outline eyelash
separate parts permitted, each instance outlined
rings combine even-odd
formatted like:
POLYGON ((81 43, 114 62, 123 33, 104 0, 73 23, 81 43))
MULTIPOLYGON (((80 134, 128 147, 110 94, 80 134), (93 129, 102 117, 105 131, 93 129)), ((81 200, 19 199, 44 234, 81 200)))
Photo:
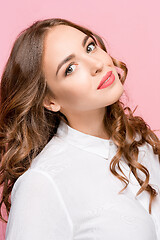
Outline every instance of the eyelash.
MULTIPOLYGON (((66 69, 65 72, 65 76, 69 75, 68 74, 67 75, 69 67, 73 65, 73 64, 77 65, 73 62, 70 64, 69 65, 66 69)), ((91 42, 87 45, 87 49, 89 45, 93 44, 96 49, 96 43, 93 41, 91 42)))

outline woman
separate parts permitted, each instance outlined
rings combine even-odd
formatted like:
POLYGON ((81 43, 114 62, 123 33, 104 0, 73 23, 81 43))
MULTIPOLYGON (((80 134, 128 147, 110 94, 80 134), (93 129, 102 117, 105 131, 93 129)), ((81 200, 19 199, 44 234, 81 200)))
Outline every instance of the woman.
POLYGON ((58 18, 38 21, 20 34, 15 42, 2 76, 1 85, 1 112, 0 116, 1 140, 1 184, 3 188, 1 200, 1 209, 4 202, 9 216, 6 233, 6 239, 26 240, 31 239, 37 240, 66 239, 98 239, 115 239, 160 240, 160 197, 159 193, 160 181, 160 142, 158 138, 142 118, 134 116, 130 108, 125 108, 120 98, 124 91, 123 87, 127 74, 127 68, 125 64, 111 57, 108 53, 101 37, 87 29, 67 20, 58 18), (117 70, 124 70, 121 74, 117 70))

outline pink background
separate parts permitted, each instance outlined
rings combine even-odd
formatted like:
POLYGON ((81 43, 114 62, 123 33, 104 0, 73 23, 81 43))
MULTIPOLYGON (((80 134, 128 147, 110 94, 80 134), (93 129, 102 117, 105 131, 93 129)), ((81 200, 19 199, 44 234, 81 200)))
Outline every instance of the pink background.
MULTIPOLYGON (((13 42, 18 34, 25 28, 32 24, 35 21, 40 19, 56 17, 65 18, 87 27, 101 35, 106 44, 108 51, 113 57, 125 62, 128 68, 128 74, 125 85, 125 90, 127 91, 129 98, 128 104, 132 110, 138 105, 135 115, 140 115, 149 125, 153 130, 160 129, 160 93, 160 76, 159 71, 160 67, 160 63, 159 59, 160 55, 160 16, 159 12, 160 8, 160 0, 154 0, 150 1, 144 0, 136 0, 132 1, 124 0, 111 0, 113 1, 101 0, 96 1, 90 0, 83 0, 79 1, 75 0, 58 1, 48 0, 43 1, 39 0, 29 0, 25 1, 19 0, 8 0, 1 2, 0 13, 0 26, 1 32, 0 43, 0 74, 2 73, 4 65, 9 55, 13 42)), ((4 238, 5 228, 5 224, 0 224, 0 240, 4 238)), ((160 137, 160 132, 156 132, 159 137, 160 137)))

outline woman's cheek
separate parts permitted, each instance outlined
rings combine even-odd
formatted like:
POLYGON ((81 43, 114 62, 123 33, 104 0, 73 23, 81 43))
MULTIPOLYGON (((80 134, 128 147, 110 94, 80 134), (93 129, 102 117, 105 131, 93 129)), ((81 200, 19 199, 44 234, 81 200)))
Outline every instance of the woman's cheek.
POLYGON ((91 91, 91 78, 85 71, 81 71, 79 68, 76 73, 75 71, 74 77, 73 75, 69 80, 66 85, 66 90, 71 93, 77 95, 82 95, 87 93, 90 89, 91 91))
POLYGON ((66 95, 73 99, 86 97, 86 94, 90 93, 89 92, 89 88, 88 84, 87 84, 84 82, 80 80, 79 81, 76 85, 76 83, 69 86, 65 89, 65 93, 64 96, 66 96, 66 95))

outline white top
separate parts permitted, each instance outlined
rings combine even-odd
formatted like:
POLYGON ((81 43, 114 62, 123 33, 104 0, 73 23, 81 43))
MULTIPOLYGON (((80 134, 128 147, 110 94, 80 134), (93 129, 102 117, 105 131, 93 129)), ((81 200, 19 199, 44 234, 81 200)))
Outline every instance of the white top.
MULTIPOLYGON (((157 200, 152 205, 152 215, 149 214, 149 192, 143 191, 136 199, 135 196, 141 186, 131 172, 130 177, 130 182, 126 190, 119 194, 118 193, 125 185, 109 171, 109 165, 112 158, 116 153, 117 147, 111 139, 108 140, 82 133, 70 127, 61 120, 56 136, 53 137, 41 152, 33 161, 31 167, 22 175, 17 180, 12 190, 11 199, 11 208, 6 231, 6 240, 92 240, 129 240, 160 240, 160 166, 158 156, 154 154, 151 146, 147 143, 139 148, 139 156, 138 161, 143 163, 148 169, 151 175, 150 182, 158 192, 157 200)), ((129 168, 123 158, 119 165, 129 179, 129 168)), ((145 176, 139 171, 142 177, 145 176)), ((116 171, 122 175, 121 171, 116 171)))

